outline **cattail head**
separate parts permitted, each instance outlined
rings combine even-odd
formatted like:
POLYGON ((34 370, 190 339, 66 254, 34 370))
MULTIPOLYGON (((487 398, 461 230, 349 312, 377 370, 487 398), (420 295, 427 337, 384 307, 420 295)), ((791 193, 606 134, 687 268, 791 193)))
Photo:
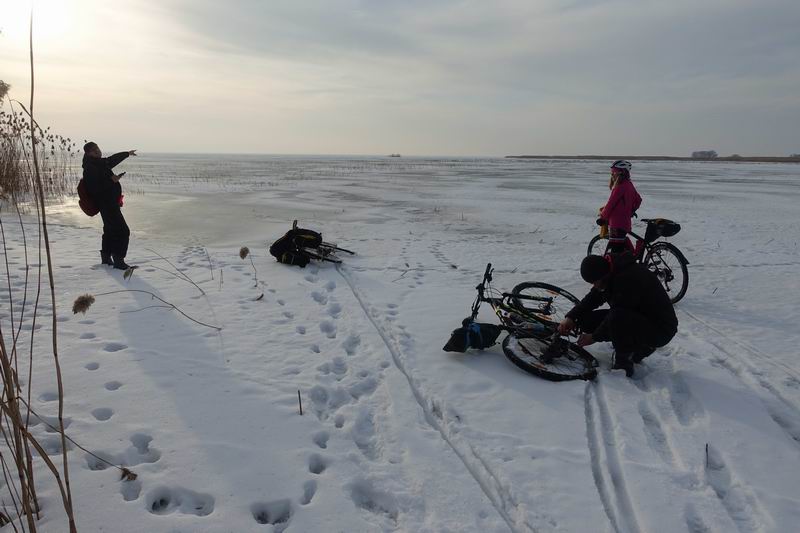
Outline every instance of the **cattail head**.
POLYGON ((86 312, 95 301, 95 297, 90 294, 85 294, 80 296, 74 301, 72 310, 74 314, 81 313, 85 314, 86 312))
POLYGON ((248 247, 244 246, 240 248, 239 255, 242 260, 243 260, 248 257, 248 256, 250 252, 248 247))

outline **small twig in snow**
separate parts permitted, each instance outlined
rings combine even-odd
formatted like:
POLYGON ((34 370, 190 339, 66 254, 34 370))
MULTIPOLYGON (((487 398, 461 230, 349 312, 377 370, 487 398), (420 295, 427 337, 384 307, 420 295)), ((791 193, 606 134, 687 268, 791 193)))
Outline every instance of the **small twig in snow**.
POLYGON ((213 266, 212 261, 210 257, 210 255, 207 249, 207 248, 204 247, 205 253, 206 251, 207 258, 209 265, 211 275, 211 279, 214 280, 213 271, 213 266))

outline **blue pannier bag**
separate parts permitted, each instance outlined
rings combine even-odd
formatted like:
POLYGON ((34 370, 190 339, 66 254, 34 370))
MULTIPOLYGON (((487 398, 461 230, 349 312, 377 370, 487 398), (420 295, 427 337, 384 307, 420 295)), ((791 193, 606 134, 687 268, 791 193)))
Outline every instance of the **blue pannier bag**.
POLYGON ((449 340, 443 348, 444 351, 457 352, 462 353, 471 348, 478 349, 484 349, 493 346, 496 342, 500 334, 504 330, 500 326, 493 324, 474 322, 471 318, 467 318, 462 322, 462 327, 458 328, 453 331, 449 340))

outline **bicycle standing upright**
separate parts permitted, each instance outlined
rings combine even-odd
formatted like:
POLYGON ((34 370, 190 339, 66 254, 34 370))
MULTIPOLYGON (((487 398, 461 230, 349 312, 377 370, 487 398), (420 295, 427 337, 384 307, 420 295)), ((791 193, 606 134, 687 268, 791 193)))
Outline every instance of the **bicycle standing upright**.
MULTIPOLYGON (((647 224, 644 237, 638 235, 632 231, 626 233, 635 239, 634 255, 637 262, 643 264, 656 275, 670 298, 671 302, 675 304, 684 297, 688 287, 688 261, 682 252, 673 244, 659 239, 673 236, 679 232, 681 228, 680 224, 664 218, 641 219, 647 224)), ((608 253, 609 239, 607 235, 596 235, 588 244, 587 255, 604 255, 608 253)))

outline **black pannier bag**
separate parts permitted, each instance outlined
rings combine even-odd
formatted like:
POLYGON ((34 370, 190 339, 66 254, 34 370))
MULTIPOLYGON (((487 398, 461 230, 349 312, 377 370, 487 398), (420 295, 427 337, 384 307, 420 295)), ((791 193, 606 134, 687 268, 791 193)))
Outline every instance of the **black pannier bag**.
POLYGON ((293 227, 287 233, 272 244, 269 249, 270 254, 276 258, 278 262, 296 266, 305 267, 310 260, 310 256, 302 249, 307 248, 317 248, 322 242, 322 237, 320 233, 307 229, 293 227))
POLYGON ((660 218, 658 219, 653 219, 648 222, 645 234, 645 241, 649 243, 654 241, 661 237, 669 237, 673 236, 679 232, 681 228, 680 224, 667 219, 660 218))
POLYGON ((282 263, 290 265, 299 266, 303 269, 310 261, 310 257, 306 254, 301 251, 287 251, 282 254, 278 261, 282 263))
POLYGON ((493 324, 473 322, 471 318, 463 320, 462 327, 458 328, 453 331, 449 340, 443 348, 444 351, 457 352, 462 353, 471 348, 478 349, 484 349, 493 346, 503 330, 500 326, 493 324))

